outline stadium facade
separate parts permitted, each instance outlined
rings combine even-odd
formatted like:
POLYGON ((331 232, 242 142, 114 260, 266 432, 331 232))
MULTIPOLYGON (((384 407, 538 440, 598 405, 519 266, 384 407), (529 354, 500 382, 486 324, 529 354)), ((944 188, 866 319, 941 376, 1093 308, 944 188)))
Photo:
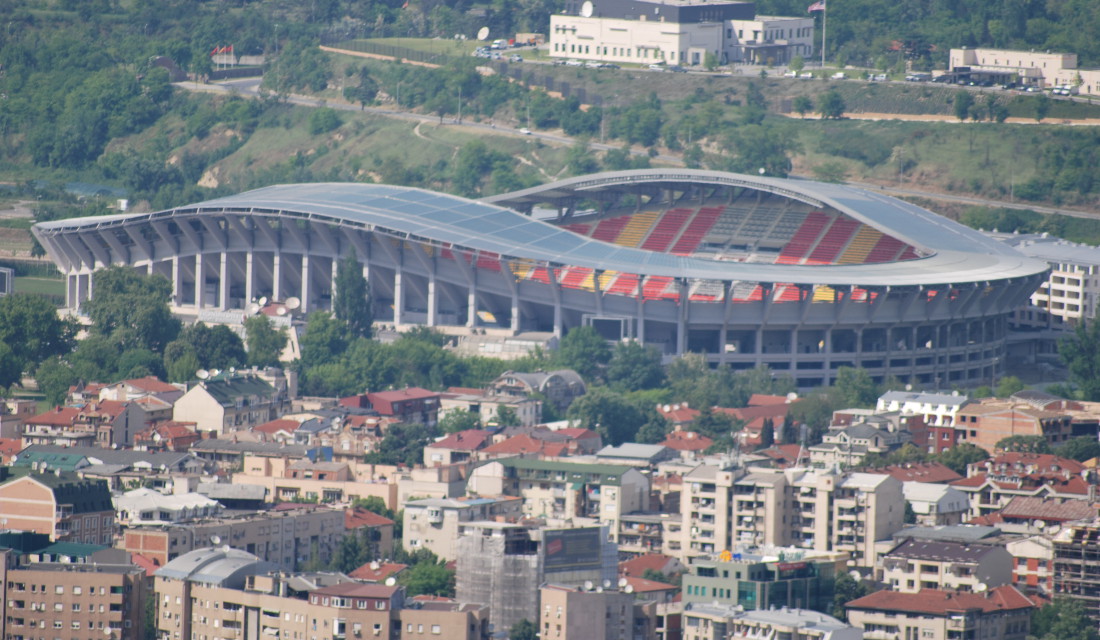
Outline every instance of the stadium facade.
POLYGON ((330 308, 337 265, 343 256, 356 255, 371 286, 376 320, 397 324, 562 334, 574 326, 592 325, 609 339, 632 338, 657 347, 667 358, 693 351, 739 370, 764 364, 809 386, 831 382, 840 366, 861 366, 878 379, 890 375, 929 387, 974 384, 993 379, 1004 363, 1008 316, 1043 282, 1048 264, 921 208, 874 192, 840 185, 706 171, 656 169, 593 174, 476 201, 414 188, 360 184, 279 185, 154 213, 116 215, 38 223, 32 231, 67 278, 67 306, 76 311, 94 292, 94 270, 115 263, 171 280, 174 308, 184 313, 219 311, 240 317, 255 299, 300 298, 302 311, 330 308))

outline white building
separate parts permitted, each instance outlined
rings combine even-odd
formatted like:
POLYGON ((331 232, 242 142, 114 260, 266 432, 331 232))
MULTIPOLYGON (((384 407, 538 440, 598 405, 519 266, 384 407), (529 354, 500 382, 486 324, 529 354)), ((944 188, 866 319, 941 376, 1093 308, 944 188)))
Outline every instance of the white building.
POLYGON ((865 637, 863 630, 819 612, 806 609, 745 610, 737 606, 714 603, 689 603, 684 606, 682 627, 684 640, 733 640, 775 638, 787 638, 803 640, 860 640, 865 637))
POLYGON ((1091 320, 1097 316, 1097 300, 1100 293, 1100 247, 1075 243, 1045 234, 1014 234, 993 232, 988 234, 1030 257, 1046 261, 1052 267, 1046 281, 1031 295, 1030 307, 1017 310, 1014 320, 1018 327, 1037 329, 1042 328, 1057 329, 1075 325, 1082 320, 1091 320))
POLYGON ((118 523, 127 526, 149 526, 175 524, 206 518, 218 517, 222 510, 222 505, 216 501, 198 493, 193 493, 166 495, 148 488, 139 488, 113 497, 118 523))
POLYGON ((949 485, 943 484, 916 482, 903 482, 903 495, 916 515, 918 524, 929 526, 952 525, 961 524, 969 509, 969 499, 965 493, 949 485))
POLYGON ((918 415, 923 416, 925 426, 954 426, 957 412, 970 401, 968 397, 957 393, 949 394, 902 391, 888 391, 879 398, 876 405, 876 412, 891 412, 900 411, 902 415, 918 415))
POLYGON ((608 62, 699 66, 705 63, 709 53, 720 63, 737 62, 785 63, 797 55, 809 56, 813 49, 814 18, 755 16, 755 5, 747 2, 680 0, 568 0, 564 12, 550 17, 550 52, 553 57, 608 62))
POLYGON ((1077 66, 1077 55, 1072 53, 1059 53, 976 48, 950 49, 949 72, 998 83, 1014 82, 1024 85, 1042 88, 1071 87, 1081 95, 1100 95, 1100 69, 1082 69, 1077 66))

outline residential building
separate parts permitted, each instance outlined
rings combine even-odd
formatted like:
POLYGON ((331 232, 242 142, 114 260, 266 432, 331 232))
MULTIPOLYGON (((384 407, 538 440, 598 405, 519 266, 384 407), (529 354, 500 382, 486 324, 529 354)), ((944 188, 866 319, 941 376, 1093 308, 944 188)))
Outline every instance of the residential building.
MULTIPOLYGON (((955 443, 966 442, 995 453, 999 441, 1012 436, 1042 436, 1053 448, 1073 437, 1071 416, 1063 412, 1043 410, 1022 402, 992 398, 979 400, 963 407, 957 413, 954 431, 955 443)), ((937 445, 946 444, 947 432, 942 432, 937 445)))
POLYGON ((403 509, 403 545, 406 551, 415 551, 421 548, 428 549, 442 559, 455 560, 458 553, 457 542, 462 524, 481 520, 517 521, 523 516, 523 501, 514 495, 491 497, 459 498, 432 498, 405 502, 403 509))
POLYGON ((191 423, 183 423, 170 420, 154 423, 134 434, 134 449, 144 451, 161 451, 188 452, 191 446, 201 440, 202 436, 195 431, 195 425, 191 423))
POLYGON ((1063 525, 1077 521, 1095 519, 1098 514, 1098 505, 1087 500, 1021 496, 1015 496, 1002 509, 970 520, 971 523, 995 525, 1007 533, 1026 535, 1055 532, 1063 525))
POLYGON ((611 588, 548 584, 540 588, 539 638, 543 640, 620 640, 626 638, 645 640, 654 638, 656 622, 656 603, 652 601, 638 601, 634 592, 611 588))
POLYGON ((930 427, 953 427, 955 423, 955 418, 959 410, 969 403, 969 398, 965 395, 956 392, 951 394, 923 392, 901 391, 888 391, 878 398, 876 405, 876 412, 899 412, 903 415, 908 416, 913 415, 922 417, 924 424, 930 427))
POLYGON ((677 533, 679 533, 681 520, 676 513, 659 512, 636 512, 621 516, 619 523, 620 529, 616 536, 619 546, 619 550, 623 557, 651 554, 662 554, 670 551, 670 543, 676 540, 679 549, 680 535, 672 535, 672 524, 676 526, 677 533))
POLYGON ((648 478, 637 469, 626 465, 580 463, 519 458, 512 458, 483 464, 472 471, 467 490, 476 495, 507 495, 523 497, 523 514, 532 517, 540 517, 566 522, 607 524, 616 542, 622 515, 643 510, 648 506, 650 486, 648 478))
POLYGON ((969 465, 967 471, 968 477, 951 483, 952 486, 967 494, 970 502, 970 517, 976 518, 1000 511, 1014 498, 1020 496, 1045 498, 1057 501, 1078 500, 1096 500, 1096 488, 1093 472, 1077 461, 1048 454, 1020 453, 1010 452, 1000 454, 985 461, 969 465))
POLYGON ((0 438, 20 440, 22 436, 24 421, 32 417, 38 413, 38 403, 32 400, 22 399, 5 399, 0 401, 0 438))
POLYGON ((682 458, 693 460, 699 457, 715 443, 711 438, 693 431, 686 431, 676 428, 667 435, 665 440, 659 444, 678 452, 682 458))
POLYGON ((36 562, 6 569, 2 577, 6 586, 4 614, 4 638, 12 640, 36 638, 45 633, 51 637, 63 640, 84 640, 103 637, 113 640, 144 640, 146 600, 153 597, 143 569, 131 563, 78 563, 36 562))
POLYGON ((907 419, 896 414, 892 416, 880 415, 871 415, 849 425, 833 425, 823 435, 821 443, 809 447, 812 466, 819 468, 828 468, 837 466, 848 468, 860 466, 867 455, 872 454, 885 455, 913 441, 913 434, 907 429, 907 419))
POLYGON ((986 48, 952 48, 949 54, 948 72, 966 81, 972 80, 1002 84, 1013 83, 1028 87, 1047 88, 1065 87, 1075 94, 1090 95, 1100 95, 1100 69, 1079 68, 1077 54, 1064 52, 1010 50, 986 48))
POLYGON ((1051 535, 1036 535, 1010 541, 1004 546, 1014 559, 1013 584, 1024 593, 1038 593, 1049 596, 1054 592, 1054 544, 1051 535))
POLYGON ((34 445, 58 445, 74 447, 85 447, 96 446, 106 448, 132 446, 134 434, 146 427, 149 419, 142 407, 135 402, 95 401, 79 407, 57 407, 50 411, 25 419, 22 434, 24 448, 34 445))
POLYGON ((749 610, 729 604, 692 602, 684 605, 682 616, 682 640, 754 640, 764 638, 781 638, 793 640, 860 640, 865 637, 862 630, 822 613, 810 610, 783 608, 764 610, 749 610))
POLYGON ((491 432, 478 429, 469 429, 447 435, 425 446, 423 454, 423 465, 428 466, 436 466, 470 462, 476 460, 480 451, 490 444, 491 432))
POLYGON ((172 420, 195 423, 197 430, 221 435, 235 431, 243 431, 276 418, 290 410, 290 400, 286 390, 281 391, 257 375, 226 372, 199 381, 174 403, 172 420))
POLYGON ((1013 557, 1004 547, 989 545, 973 545, 912 539, 906 539, 881 557, 881 581, 890 585, 891 590, 909 593, 917 593, 926 589, 941 589, 977 593, 1012 582, 1013 557))
POLYGON ((949 485, 919 482, 904 482, 902 487, 904 498, 916 516, 917 524, 928 526, 951 525, 961 524, 969 512, 970 506, 968 495, 949 485))
POLYGON ((849 602, 846 606, 849 623, 863 629, 865 638, 916 638, 931 640, 951 640, 965 638, 996 638, 1000 640, 1025 640, 1030 629, 1031 614, 1037 604, 1011 585, 992 588, 983 593, 963 593, 939 590, 923 590, 917 593, 905 593, 888 590, 882 590, 849 602))
POLYGON ((417 387, 409 387, 399 390, 367 393, 340 399, 339 404, 345 407, 373 410, 390 423, 409 423, 433 426, 438 422, 441 394, 417 387))
POLYGON ((122 526, 127 527, 177 524, 221 516, 222 507, 218 502, 198 493, 188 493, 167 495, 149 488, 138 488, 113 497, 117 520, 122 526))
POLYGON ((565 428, 552 430, 544 426, 528 429, 505 429, 494 436, 494 443, 481 450, 479 455, 481 459, 514 457, 515 456, 530 457, 553 458, 582 455, 592 455, 602 448, 602 440, 598 434, 588 429, 576 428, 565 428))
POLYGON ((155 397, 166 402, 170 405, 183 396, 186 390, 185 385, 167 383, 154 376, 150 375, 145 377, 123 380, 116 383, 104 385, 98 389, 98 400, 129 401, 144 397, 155 397))
POLYGON ((664 461, 673 459, 678 456, 674 450, 659 444, 644 444, 627 442, 620 445, 608 445, 599 450, 595 455, 597 463, 626 464, 645 469, 652 468, 664 461))
MULTIPOLYGON (((541 401, 531 398, 512 395, 502 395, 489 391, 472 388, 451 387, 440 395, 440 419, 452 412, 475 414, 483 425, 495 423, 502 407, 513 412, 518 425, 528 427, 536 425, 541 421, 541 401)), ((514 425, 498 425, 502 426, 516 426, 514 425)))
POLYGON ((0 516, 6 529, 30 531, 48 535, 52 541, 64 541, 111 545, 115 531, 115 513, 107 483, 101 480, 85 480, 71 472, 38 473, 30 470, 13 470, 8 467, 0 467, 0 516))
POLYGON ((847 571, 847 556, 843 553, 805 551, 794 548, 768 547, 744 547, 722 553, 710 558, 699 557, 692 559, 688 572, 682 578, 684 603, 716 603, 739 606, 745 609, 773 609, 785 607, 828 611, 832 608, 835 579, 839 572, 847 571))
POLYGON ((152 561, 155 565, 163 567, 173 560, 194 550, 214 545, 224 545, 253 554, 283 571, 292 571, 318 553, 320 562, 327 562, 345 535, 345 515, 343 510, 311 505, 289 505, 285 507, 268 511, 229 515, 188 523, 130 528, 123 531, 121 547, 132 553, 138 553, 152 561))
POLYGON ((360 507, 352 507, 345 510, 345 528, 347 532, 357 534, 371 546, 371 558, 391 558, 394 550, 394 534, 395 522, 389 518, 360 507))
POLYGON ((617 583, 617 546, 609 541, 607 527, 582 527, 567 529, 542 528, 495 522, 472 522, 463 525, 457 545, 456 594, 460 601, 486 603, 489 607, 494 629, 508 629, 521 620, 539 621, 539 587, 547 583, 578 585, 589 583, 606 589, 617 583))

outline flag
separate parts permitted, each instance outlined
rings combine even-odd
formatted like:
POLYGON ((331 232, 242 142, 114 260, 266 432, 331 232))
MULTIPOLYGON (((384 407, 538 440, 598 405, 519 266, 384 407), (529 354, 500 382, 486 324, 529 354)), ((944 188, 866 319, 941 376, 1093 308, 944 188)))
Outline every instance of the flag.
POLYGON ((409 5, 409 0, 406 0, 402 6, 401 8, 403 9, 407 9, 409 5))
POLYGON ((217 47, 215 47, 211 52, 211 56, 215 55, 219 52, 219 48, 217 47))
POLYGON ((230 53, 234 52, 233 51, 233 45, 229 45, 226 50, 230 53))
POLYGON ((826 9, 826 0, 818 0, 809 6, 807 10, 808 12, 825 11, 826 9))

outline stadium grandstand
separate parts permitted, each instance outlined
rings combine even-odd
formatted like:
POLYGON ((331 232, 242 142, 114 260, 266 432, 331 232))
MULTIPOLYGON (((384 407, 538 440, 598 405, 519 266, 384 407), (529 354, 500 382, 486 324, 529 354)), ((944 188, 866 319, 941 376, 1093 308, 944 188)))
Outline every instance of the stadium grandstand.
POLYGON ((803 388, 831 382, 840 366, 864 367, 877 379, 891 375, 915 384, 938 386, 975 384, 993 379, 1003 368, 1008 317, 1041 284, 1049 267, 999 242, 914 205, 869 191, 840 185, 697 170, 652 169, 587 175, 478 201, 407 187, 345 183, 280 185, 162 211, 37 223, 33 232, 67 278, 67 306, 75 312, 94 292, 94 271, 110 264, 125 264, 172 281, 174 311, 185 315, 213 311, 240 319, 259 301, 295 298, 303 312, 330 308, 337 264, 344 255, 356 255, 370 284, 376 320, 398 326, 427 325, 446 331, 563 334, 575 326, 593 326, 609 340, 635 339, 658 348, 668 359, 689 352, 703 353, 711 363, 745 369, 763 365, 793 376, 803 388))

